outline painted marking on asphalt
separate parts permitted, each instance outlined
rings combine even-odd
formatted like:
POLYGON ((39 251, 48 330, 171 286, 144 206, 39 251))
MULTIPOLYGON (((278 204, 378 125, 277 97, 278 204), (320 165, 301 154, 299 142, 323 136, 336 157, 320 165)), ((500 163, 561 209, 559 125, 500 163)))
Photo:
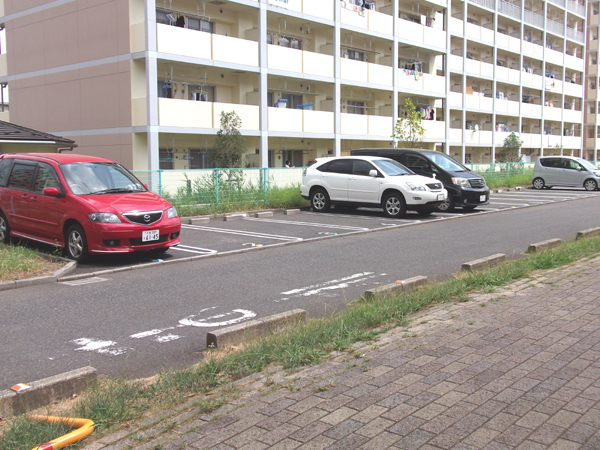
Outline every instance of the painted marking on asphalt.
POLYGON ((271 219, 255 218, 247 217, 243 219, 249 221, 253 221, 282 224, 302 226, 324 228, 331 228, 347 230, 356 231, 364 231, 369 230, 369 228, 361 227, 357 227, 341 225, 337 225, 314 223, 307 222, 287 221, 283 220, 271 219))
POLYGON ((498 202, 491 200, 490 200, 493 205, 500 205, 519 206, 529 206, 529 204, 523 203, 510 203, 498 202))
MULTIPOLYGON (((279 293, 284 297, 274 302, 286 301, 292 298, 297 298, 332 292, 347 288, 351 285, 362 283, 368 280, 370 280, 379 276, 385 276, 386 274, 377 275, 373 272, 361 272, 343 278, 332 280, 320 284, 316 284, 279 293)), ((337 296, 335 295, 325 295, 328 296, 337 296)))
POLYGON ((75 351, 84 351, 93 352, 101 354, 108 354, 114 356, 118 356, 126 353, 127 349, 123 348, 114 348, 117 343, 113 341, 102 340, 93 338, 82 338, 71 341, 80 347, 75 349, 75 351))
POLYGON ((173 327, 167 327, 169 328, 161 329, 155 329, 130 335, 129 337, 134 339, 138 339, 147 337, 152 336, 163 333, 165 331, 172 330, 175 328, 173 327))
POLYGON ((275 240, 290 241, 302 241, 303 239, 298 237, 294 237, 277 235, 261 233, 245 231, 241 231, 224 229, 219 228, 205 227, 193 225, 182 225, 182 228, 186 228, 195 230, 204 231, 242 236, 260 238, 275 240))
POLYGON ((204 327, 212 327, 232 325, 254 317, 258 314, 250 310, 236 309, 232 311, 224 314, 219 314, 202 319, 193 320, 198 315, 191 315, 179 321, 180 324, 185 326, 204 327), (212 320, 225 318, 234 315, 238 315, 238 317, 222 321, 216 321, 208 322, 212 320))
POLYGON ((71 286, 77 286, 91 284, 106 281, 109 279, 97 277, 91 277, 89 278, 84 278, 79 280, 65 281, 61 282, 61 284, 65 284, 71 286))
POLYGON ((159 343, 164 343, 180 339, 183 336, 175 335, 170 333, 165 335, 164 335, 156 338, 155 341, 159 343))
POLYGON ((180 250, 180 251, 199 254, 214 254, 219 252, 216 250, 211 249, 207 249, 196 247, 179 244, 178 246, 172 247, 170 249, 180 250))

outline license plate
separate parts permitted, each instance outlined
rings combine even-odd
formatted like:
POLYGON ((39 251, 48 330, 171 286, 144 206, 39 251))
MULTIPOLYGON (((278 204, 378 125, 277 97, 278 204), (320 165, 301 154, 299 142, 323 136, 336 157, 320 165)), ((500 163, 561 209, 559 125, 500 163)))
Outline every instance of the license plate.
POLYGON ((481 195, 480 198, 480 202, 485 202, 486 200, 486 195, 481 195))
POLYGON ((156 241, 159 240, 159 230, 149 230, 147 231, 143 231, 142 234, 142 242, 156 241))
POLYGON ((444 194, 438 194, 437 196, 437 200, 440 201, 444 201, 445 199, 445 198, 444 194))

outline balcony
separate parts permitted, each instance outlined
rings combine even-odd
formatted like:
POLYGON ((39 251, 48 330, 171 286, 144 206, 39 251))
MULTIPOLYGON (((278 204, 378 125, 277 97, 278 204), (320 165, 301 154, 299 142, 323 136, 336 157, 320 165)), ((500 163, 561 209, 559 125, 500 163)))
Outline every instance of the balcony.
POLYGON ((448 104, 451 109, 462 109, 462 93, 458 92, 450 92, 448 95, 448 104))
POLYGON ((205 59, 252 66, 258 66, 258 43, 253 41, 203 32, 161 24, 157 24, 157 48, 159 52, 189 57, 205 59))
POLYGON ((576 123, 580 124, 583 120, 583 112, 581 111, 571 110, 566 108, 563 112, 563 117, 565 122, 576 123))
POLYGON ((430 27, 406 20, 401 19, 399 22, 399 31, 401 39, 422 44, 434 45, 438 47, 446 47, 446 32, 440 29, 430 27))
POLYGON ((546 47, 545 52, 546 61, 557 65, 562 66, 564 62, 564 57, 563 53, 556 51, 552 49, 547 48, 546 47))
POLYGON ((0 54, 0 77, 5 77, 8 75, 7 64, 7 55, 5 52, 4 54, 0 54))
POLYGON ((570 83, 564 83, 563 90, 564 88, 564 94, 567 95, 575 97, 582 98, 583 96, 583 86, 578 84, 570 83))
POLYGON ((545 106, 544 107, 544 119, 546 120, 550 120, 561 121, 562 111, 560 108, 545 106))
POLYGON ((341 115, 341 133, 347 135, 368 135, 368 116, 364 115, 343 113, 341 115))
POLYGON ((334 4, 333 0, 268 0, 268 4, 292 11, 322 18, 329 20, 333 20, 334 16, 334 4))
MULTIPOLYGON (((360 13, 351 9, 346 8, 342 6, 341 11, 341 23, 343 24, 390 35, 393 35, 393 16, 373 10, 366 9, 360 13)), ((348 4, 349 8, 353 6, 352 4, 348 4)))
POLYGON ((327 134, 332 134, 334 131, 334 114, 331 112, 268 107, 268 126, 269 132, 302 133, 327 134))
POLYGON ((451 128, 449 130, 449 141, 454 143, 458 143, 462 142, 462 137, 463 129, 451 128))
POLYGON ((445 77, 431 74, 423 74, 423 90, 429 93, 434 93, 443 95, 446 91, 445 86, 445 77))
POLYGON ((368 132, 369 136, 377 136, 389 140, 393 132, 393 118, 384 116, 368 116, 368 132))
MULTIPOLYGON (((538 134, 521 133, 520 137, 523 141, 524 142, 523 147, 536 148, 540 148, 542 145, 542 135, 538 134)), ((556 137, 560 138, 560 136, 556 137)))
POLYGON ((445 139, 445 122, 441 121, 427 120, 422 120, 421 124, 425 130, 424 138, 428 140, 440 140, 440 141, 445 139))
POLYGON ((168 127, 197 128, 220 128, 220 116, 222 111, 228 112, 235 111, 240 118, 242 122, 241 130, 248 130, 255 131, 259 130, 259 107, 251 105, 203 102, 178 99, 158 98, 158 118, 159 126, 168 127))
POLYGON ((583 141, 581 137, 573 136, 563 136, 562 141, 562 146, 566 149, 581 149, 581 148, 583 141))
POLYGON ((584 60, 575 56, 574 56, 566 54, 564 56, 564 65, 570 69, 578 71, 583 72, 584 68, 584 60))

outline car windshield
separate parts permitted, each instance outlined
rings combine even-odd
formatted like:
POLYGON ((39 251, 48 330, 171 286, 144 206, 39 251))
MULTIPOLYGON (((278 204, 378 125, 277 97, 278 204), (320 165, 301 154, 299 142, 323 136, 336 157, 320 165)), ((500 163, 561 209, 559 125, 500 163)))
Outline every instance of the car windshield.
POLYGON ((427 153, 427 157, 442 169, 455 172, 461 172, 468 171, 468 169, 457 161, 443 153, 439 152, 434 153, 436 154, 427 153))
POLYGON ((84 162, 78 163, 61 164, 60 168, 67 183, 72 192, 77 195, 88 195, 136 192, 146 191, 144 185, 125 169, 121 165, 114 163, 84 162))
POLYGON ((397 162, 392 160, 386 159, 380 160, 373 160, 372 162, 384 173, 389 176, 393 176, 410 175, 414 174, 414 172, 397 162))
POLYGON ((584 167, 589 170, 594 171, 598 171, 599 169, 595 165, 588 161, 580 158, 576 158, 577 163, 578 162, 584 167))

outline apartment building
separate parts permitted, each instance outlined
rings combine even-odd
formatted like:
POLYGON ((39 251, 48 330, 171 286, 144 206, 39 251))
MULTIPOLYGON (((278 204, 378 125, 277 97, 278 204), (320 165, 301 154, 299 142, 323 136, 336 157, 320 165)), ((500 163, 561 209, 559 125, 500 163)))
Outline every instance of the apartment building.
POLYGON ((495 1, 491 0, 148 0, 0 0, 0 23, 6 27, 6 52, 0 55, 0 84, 6 84, 10 95, 9 121, 74 139, 80 152, 111 157, 136 170, 205 168, 212 167, 205 150, 211 148, 220 125, 221 112, 236 111, 248 147, 246 164, 258 167, 282 167, 288 159, 296 166, 306 165, 318 157, 345 154, 358 147, 390 147, 392 129, 409 97, 423 116, 423 147, 443 151, 465 162, 492 162, 507 135, 514 132, 523 140, 522 158, 533 161, 542 154, 582 155, 584 57, 587 3, 570 0, 495 1))
POLYGON ((600 145, 600 124, 598 121, 598 109, 600 106, 600 99, 598 86, 599 78, 598 64, 599 52, 598 38, 600 30, 599 25, 599 19, 600 5, 598 0, 593 1, 588 1, 587 25, 586 40, 586 63, 587 65, 585 75, 585 105, 584 154, 586 158, 594 161, 598 159, 598 149, 600 145))

